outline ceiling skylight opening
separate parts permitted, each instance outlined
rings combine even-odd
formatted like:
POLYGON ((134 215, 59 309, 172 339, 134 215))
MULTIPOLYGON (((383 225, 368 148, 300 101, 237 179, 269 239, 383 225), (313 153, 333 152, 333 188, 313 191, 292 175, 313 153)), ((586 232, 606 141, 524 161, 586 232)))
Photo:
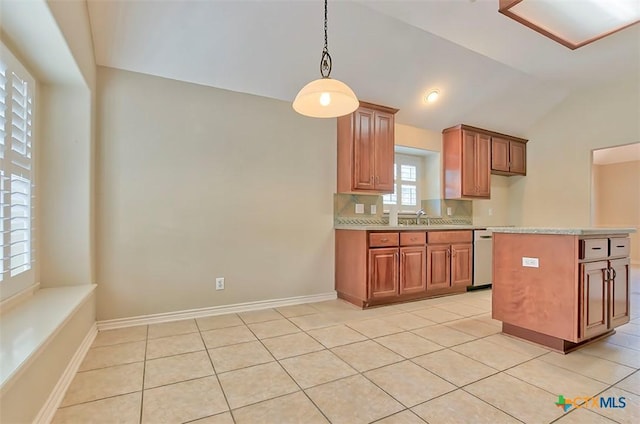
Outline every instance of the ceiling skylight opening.
POLYGON ((575 49, 640 22, 640 2, 636 0, 500 0, 499 12, 548 37, 562 44, 571 49, 575 49))

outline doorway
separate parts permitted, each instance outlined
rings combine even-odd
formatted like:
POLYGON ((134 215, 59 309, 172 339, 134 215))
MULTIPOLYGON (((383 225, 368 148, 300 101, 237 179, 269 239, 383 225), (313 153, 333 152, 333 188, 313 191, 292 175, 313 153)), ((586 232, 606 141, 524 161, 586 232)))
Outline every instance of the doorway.
POLYGON ((640 265, 640 236, 638 232, 640 228, 640 142, 611 148, 594 150, 592 157, 592 186, 591 219, 593 226, 600 227, 623 227, 635 228, 637 232, 631 234, 631 262, 635 265, 640 265))

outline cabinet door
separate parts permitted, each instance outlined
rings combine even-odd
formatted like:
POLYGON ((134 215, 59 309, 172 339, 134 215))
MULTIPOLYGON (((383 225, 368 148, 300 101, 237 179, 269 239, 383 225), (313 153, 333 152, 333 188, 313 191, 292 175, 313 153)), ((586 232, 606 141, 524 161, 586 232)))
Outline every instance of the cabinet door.
POLYGON ((462 186, 461 191, 463 196, 476 196, 477 191, 476 178, 476 164, 474 150, 475 152, 476 141, 479 135, 476 133, 465 130, 462 131, 462 167, 461 171, 462 175, 462 180, 461 182, 462 186))
POLYGON ((510 154, 509 155, 509 171, 514 174, 526 175, 526 144, 521 142, 511 141, 509 145, 510 154))
POLYGON ((476 166, 475 170, 476 186, 477 188, 475 196, 478 197, 483 197, 490 198, 490 174, 491 152, 490 148, 491 138, 488 136, 483 134, 479 134, 475 146, 475 162, 476 166))
POLYGON ((451 286, 470 286, 472 283, 472 269, 473 247, 472 243, 466 244, 455 244, 451 245, 451 286))
POLYGON ((400 273, 399 294, 408 294, 424 292, 426 289, 426 247, 422 246, 418 247, 404 247, 400 248, 400 273))
POLYGON ((382 191, 394 192, 394 162, 395 156, 394 125, 394 114, 376 111, 374 116, 375 126, 374 172, 374 176, 375 190, 382 191))
POLYGON ((509 171, 509 141, 507 140, 495 137, 492 137, 491 146, 491 169, 493 170, 507 172, 509 171))
POLYGON ((375 146, 374 133, 375 135, 374 115, 374 111, 366 108, 360 108, 354 112, 354 124, 353 179, 353 189, 373 190, 375 185, 374 178, 374 167, 375 161, 374 156, 375 146))
POLYGON ((629 298, 630 278, 630 258, 611 260, 609 263, 613 278, 610 282, 610 327, 613 328, 626 323, 630 320, 629 310, 630 296, 629 298))
POLYGON ((589 338, 603 333, 608 330, 608 302, 609 304, 606 276, 608 265, 607 261, 599 261, 580 264, 580 298, 581 302, 580 309, 580 338, 589 338))
POLYGON ((398 292, 398 248, 385 248, 381 249, 369 249, 369 268, 368 299, 391 297, 396 296, 398 292))
POLYGON ((441 289, 450 288, 450 258, 449 245, 427 245, 427 290, 441 289))

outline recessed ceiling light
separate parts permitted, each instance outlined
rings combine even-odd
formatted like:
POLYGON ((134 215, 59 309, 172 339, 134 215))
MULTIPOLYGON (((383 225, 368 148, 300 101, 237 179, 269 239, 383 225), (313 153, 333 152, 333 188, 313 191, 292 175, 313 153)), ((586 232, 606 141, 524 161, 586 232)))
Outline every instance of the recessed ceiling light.
POLYGON ((636 0, 592 0, 570 1, 546 0, 500 0, 499 7, 499 12, 573 50, 640 22, 640 2, 636 0))
POLYGON ((436 101, 438 99, 439 95, 439 91, 437 90, 431 90, 425 97, 425 101, 428 103, 432 103, 436 101))

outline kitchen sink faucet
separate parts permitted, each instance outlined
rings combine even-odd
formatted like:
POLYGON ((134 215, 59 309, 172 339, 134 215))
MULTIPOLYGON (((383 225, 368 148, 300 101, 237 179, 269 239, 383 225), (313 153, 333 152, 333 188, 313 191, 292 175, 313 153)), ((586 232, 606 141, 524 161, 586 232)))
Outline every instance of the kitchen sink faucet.
POLYGON ((426 222, 427 220, 427 225, 429 225, 429 217, 428 217, 423 209, 421 209, 415 214, 417 215, 416 220, 416 225, 420 225, 420 220, 421 216, 425 216, 426 222))

